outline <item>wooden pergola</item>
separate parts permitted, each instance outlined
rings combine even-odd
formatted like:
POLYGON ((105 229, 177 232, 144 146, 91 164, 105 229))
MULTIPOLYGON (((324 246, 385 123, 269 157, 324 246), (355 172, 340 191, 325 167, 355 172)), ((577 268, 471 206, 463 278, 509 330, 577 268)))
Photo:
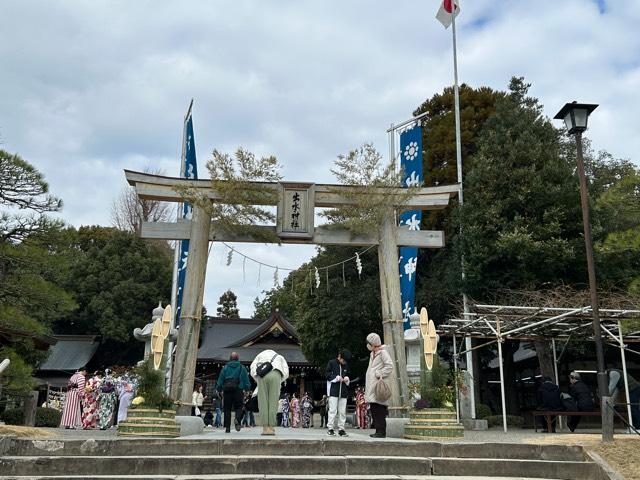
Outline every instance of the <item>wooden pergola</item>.
MULTIPOLYGON (((590 306, 570 308, 562 307, 544 307, 478 304, 471 304, 470 312, 463 315, 467 318, 453 317, 438 326, 440 335, 453 337, 454 368, 457 368, 457 360, 460 355, 497 343, 500 376, 501 396, 503 415, 503 430, 507 432, 502 344, 506 340, 551 341, 553 354, 556 382, 558 382, 556 343, 557 339, 566 343, 573 339, 588 341, 593 340, 592 310, 590 306), (483 344, 458 352, 457 338, 477 338, 489 340, 483 344)), ((626 351, 640 355, 640 348, 630 349, 627 343, 640 344, 640 310, 630 309, 604 309, 599 310, 600 314, 601 330, 606 343, 620 349, 626 395, 629 399, 629 391, 627 379, 626 351), (625 321, 638 321, 634 328, 625 329, 625 321)), ((631 408, 627 401, 627 413, 631 419, 631 408)))

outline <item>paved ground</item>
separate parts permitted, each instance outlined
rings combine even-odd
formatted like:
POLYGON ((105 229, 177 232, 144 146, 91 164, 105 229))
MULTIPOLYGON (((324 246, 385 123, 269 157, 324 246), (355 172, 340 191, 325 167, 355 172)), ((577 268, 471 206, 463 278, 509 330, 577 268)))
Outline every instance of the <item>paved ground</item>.
MULTIPOLYGON (((373 439, 369 437, 370 430, 347 429, 349 436, 344 438, 338 437, 328 437, 325 429, 315 428, 310 429, 276 428, 276 437, 261 437, 261 427, 244 428, 239 432, 233 431, 226 435, 223 429, 208 428, 201 434, 184 437, 191 439, 208 439, 241 438, 254 439, 258 438, 267 439, 275 438, 315 440, 329 438, 347 441, 413 441, 395 438, 381 439, 373 439)), ((531 429, 512 429, 506 434, 500 429, 491 429, 486 431, 466 431, 463 439, 434 439, 434 441, 452 442, 505 443, 537 443, 537 439, 544 443, 547 437, 563 437, 564 442, 570 442, 573 437, 577 439, 587 435, 591 436, 595 439, 599 438, 600 434, 599 430, 580 430, 575 434, 566 432, 549 435, 535 432, 531 429)), ((104 431, 96 430, 80 430, 46 429, 56 437, 68 439, 97 439, 116 438, 115 428, 104 431)), ((615 432, 624 436, 624 431, 615 432)))

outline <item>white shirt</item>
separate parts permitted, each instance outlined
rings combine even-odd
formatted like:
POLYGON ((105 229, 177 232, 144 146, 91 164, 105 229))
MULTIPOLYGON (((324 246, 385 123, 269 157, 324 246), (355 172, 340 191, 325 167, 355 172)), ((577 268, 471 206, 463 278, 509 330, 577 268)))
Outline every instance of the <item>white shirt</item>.
POLYGON ((279 371, 282 375, 282 382, 285 383, 289 376, 289 370, 288 365, 283 356, 272 350, 264 350, 257 355, 250 366, 250 373, 256 382, 258 378, 256 371, 258 363, 271 362, 274 369, 279 371))

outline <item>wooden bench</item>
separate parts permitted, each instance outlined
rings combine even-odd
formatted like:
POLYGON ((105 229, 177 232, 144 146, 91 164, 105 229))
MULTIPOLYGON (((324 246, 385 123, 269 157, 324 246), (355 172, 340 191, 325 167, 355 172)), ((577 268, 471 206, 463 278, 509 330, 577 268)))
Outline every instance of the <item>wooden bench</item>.
MULTIPOLYGON (((533 411, 534 422, 534 426, 536 433, 538 424, 537 425, 536 417, 543 416, 545 417, 547 425, 547 432, 552 434, 553 426, 553 417, 566 416, 566 417, 575 416, 601 417, 601 410, 596 410, 594 411, 533 411)), ((626 417, 626 412, 617 412, 622 415, 626 417)))

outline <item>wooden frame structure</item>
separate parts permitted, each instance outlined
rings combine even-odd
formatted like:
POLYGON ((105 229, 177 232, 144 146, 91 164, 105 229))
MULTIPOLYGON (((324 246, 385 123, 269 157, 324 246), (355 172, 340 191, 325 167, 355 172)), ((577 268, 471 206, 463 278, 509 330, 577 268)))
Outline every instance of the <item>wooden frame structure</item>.
MULTIPOLYGON (((562 340, 567 343, 572 339, 593 340, 593 325, 590 306, 570 308, 473 304, 466 318, 451 318, 438 327, 440 334, 453 337, 454 367, 457 371, 457 360, 460 355, 494 344, 498 345, 498 355, 504 432, 507 433, 506 409, 502 349, 503 340, 551 340, 552 345, 556 382, 558 382, 558 360, 556 354, 556 340, 562 340), (457 337, 490 339, 483 344, 458 352, 457 337)), ((624 333, 622 322, 629 320, 640 320, 640 310, 628 309, 600 309, 601 330, 608 344, 620 348, 626 396, 630 398, 627 378, 626 351, 640 355, 640 350, 631 350, 626 343, 640 344, 640 328, 624 333)), ((628 418, 631 418, 631 407, 627 404, 628 418)))
MULTIPOLYGON (((440 248, 445 245, 442 231, 411 231, 406 227, 399 227, 395 210, 390 207, 376 233, 356 237, 346 230, 314 226, 300 235, 289 232, 278 237, 281 243, 295 243, 329 245, 379 245, 380 282, 384 340, 394 361, 397 382, 392 382, 391 413, 396 415, 409 405, 409 400, 402 311, 398 270, 398 245, 426 248, 440 248)), ((209 241, 240 242, 264 242, 259 235, 246 234, 240 235, 215 228, 206 208, 195 203, 190 220, 167 223, 142 223, 141 238, 173 240, 190 239, 189 259, 187 263, 180 324, 171 389, 172 396, 180 405, 178 414, 185 414, 190 409, 191 395, 195 374, 198 341, 209 241)), ((140 198, 179 203, 184 201, 177 189, 186 188, 195 190, 200 196, 214 203, 224 201, 208 180, 193 180, 125 170, 126 179, 140 198)), ((260 184, 278 195, 268 195, 260 205, 277 205, 279 222, 281 217, 283 190, 295 188, 306 188, 313 192, 308 196, 311 212, 300 213, 307 219, 313 218, 313 209, 354 204, 343 192, 351 192, 353 188, 348 186, 292 182, 260 184)), ((451 198, 459 193, 459 185, 419 188, 400 208, 407 209, 438 210, 447 207, 451 198)), ((373 191, 372 195, 394 195, 397 199, 405 190, 399 187, 373 191)), ((268 229, 275 233, 282 232, 282 225, 254 226, 255 229, 268 229)))

